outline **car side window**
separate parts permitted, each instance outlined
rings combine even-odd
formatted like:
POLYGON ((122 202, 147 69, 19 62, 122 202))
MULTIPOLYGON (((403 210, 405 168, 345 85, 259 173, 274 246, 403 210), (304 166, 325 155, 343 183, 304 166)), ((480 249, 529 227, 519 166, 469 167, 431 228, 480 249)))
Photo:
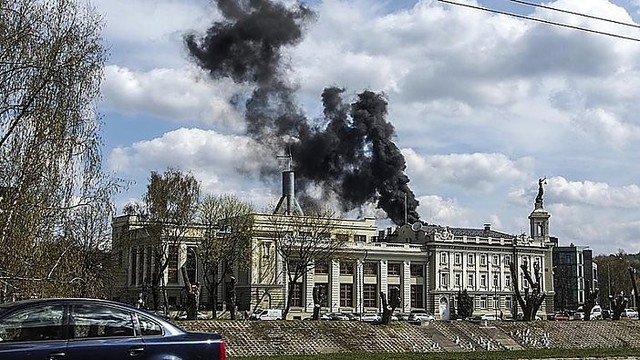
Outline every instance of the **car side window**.
POLYGON ((14 312, 3 319, 0 324, 0 342, 23 341, 36 341, 59 340, 64 339, 63 328, 64 305, 42 305, 40 306, 34 306, 14 312))
POLYGON ((71 315, 72 326, 73 330, 73 338, 77 339, 90 338, 113 337, 134 337, 134 328, 132 314, 127 311, 108 306, 93 304, 82 304, 80 305, 74 305, 71 315))
POLYGON ((144 336, 162 335, 163 333, 162 327, 158 323, 147 317, 139 314, 138 317, 140 327, 141 335, 144 336))

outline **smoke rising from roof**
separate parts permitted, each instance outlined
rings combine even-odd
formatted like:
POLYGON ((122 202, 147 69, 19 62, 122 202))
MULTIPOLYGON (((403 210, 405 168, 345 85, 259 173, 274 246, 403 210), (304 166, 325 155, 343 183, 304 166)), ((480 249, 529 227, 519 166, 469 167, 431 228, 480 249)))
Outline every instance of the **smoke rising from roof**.
POLYGON ((281 48, 295 45, 301 41, 304 28, 316 15, 302 4, 290 7, 267 0, 216 0, 217 5, 225 19, 212 25, 203 37, 192 34, 185 36, 185 42, 192 58, 214 78, 232 78, 235 82, 254 85, 253 93, 246 103, 245 115, 248 135, 280 153, 284 149, 291 149, 299 189, 311 183, 321 186, 327 193, 336 194, 341 201, 344 210, 357 209, 366 202, 377 201, 378 207, 383 209, 395 224, 404 224, 406 196, 407 218, 410 223, 419 219, 416 209, 419 204, 408 185, 409 179, 404 173, 406 165, 404 157, 392 140, 395 134, 392 124, 386 121, 387 103, 383 95, 368 91, 361 92, 352 104, 344 103, 344 89, 333 87, 326 88, 322 94, 324 109, 323 123, 312 126, 295 100, 296 87, 288 83, 283 71, 286 67, 282 60, 281 48))

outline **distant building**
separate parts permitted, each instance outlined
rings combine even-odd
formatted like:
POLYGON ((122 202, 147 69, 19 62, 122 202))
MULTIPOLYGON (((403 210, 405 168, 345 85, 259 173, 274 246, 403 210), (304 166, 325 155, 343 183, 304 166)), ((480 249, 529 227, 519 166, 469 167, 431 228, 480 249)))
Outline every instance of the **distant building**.
POLYGON ((562 309, 575 310, 584 303, 587 295, 585 291, 587 282, 591 283, 591 289, 597 288, 597 265, 593 262, 592 251, 586 246, 578 246, 571 244, 568 246, 557 246, 553 248, 553 257, 554 279, 555 295, 554 304, 556 309, 562 309))

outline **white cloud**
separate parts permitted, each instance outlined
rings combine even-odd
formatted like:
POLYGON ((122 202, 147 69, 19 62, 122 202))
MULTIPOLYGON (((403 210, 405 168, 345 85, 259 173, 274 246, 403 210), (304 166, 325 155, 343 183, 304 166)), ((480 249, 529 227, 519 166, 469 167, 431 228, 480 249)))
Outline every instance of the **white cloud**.
POLYGON ((435 224, 457 226, 470 226, 469 218, 470 214, 469 211, 460 206, 455 199, 443 199, 442 197, 435 195, 429 195, 418 197, 420 204, 420 208, 418 209, 421 219, 429 223, 435 224))
POLYGON ((156 69, 146 72, 139 72, 113 65, 105 67, 105 80, 102 85, 102 94, 107 108, 123 113, 154 116, 177 122, 184 122, 189 121, 198 123, 206 127, 223 127, 238 131, 244 127, 240 112, 232 106, 229 97, 238 92, 238 87, 227 81, 221 81, 214 83, 205 77, 202 72, 194 68, 174 69, 156 69))
POLYGON ((94 0, 94 4, 99 12, 103 15, 106 23, 104 32, 110 52, 110 61, 127 67, 135 66, 146 71, 156 67, 180 66, 187 57, 183 42, 183 36, 189 31, 202 31, 216 19, 216 11, 203 0, 94 0))
POLYGON ((574 122, 577 128, 581 130, 591 137, 593 142, 598 143, 604 142, 615 148, 623 148, 628 144, 640 140, 640 126, 623 122, 618 118, 617 114, 601 109, 589 109, 575 118, 574 122))
MULTIPOLYGON (((640 226, 634 215, 640 202, 636 148, 640 135, 640 102, 635 98, 640 89, 640 48, 637 43, 424 0, 411 7, 390 11, 396 1, 356 0, 317 0, 318 18, 300 45, 287 51, 292 76, 300 86, 299 97, 312 117, 321 114, 320 93, 325 86, 345 86, 349 95, 366 89, 384 91, 389 102, 389 119, 397 129, 397 145, 404 150, 410 184, 421 203, 418 210, 425 220, 451 226, 479 226, 489 221, 493 228, 510 233, 528 231, 528 214, 532 210, 538 176, 549 175, 545 191, 545 206, 551 213, 551 231, 564 244, 590 245, 598 253, 625 248, 628 252, 640 251, 636 237, 640 226)), ((247 92, 229 83, 209 80, 189 63, 181 40, 184 33, 192 29, 202 31, 219 16, 204 0, 98 0, 98 8, 106 11, 107 26, 105 36, 112 49, 111 65, 105 71, 102 108, 134 118, 150 118, 185 127, 160 136, 140 134, 137 143, 110 149, 111 164, 121 175, 134 177, 142 184, 149 171, 177 165, 192 172, 212 191, 235 191, 264 205, 279 197, 279 175, 272 177, 276 186, 263 184, 255 174, 261 151, 245 137, 222 135, 242 132, 241 114, 229 104, 237 92, 247 92)), ((547 5, 630 22, 638 8, 623 8, 605 0, 558 0, 547 5)), ((632 36, 636 30, 582 18, 538 9, 535 16, 632 36)), ((360 214, 380 214, 367 206, 360 214)))
POLYGON ((548 188, 549 195, 554 203, 583 204, 593 206, 597 209, 608 208, 614 208, 631 209, 640 207, 640 186, 634 184, 618 187, 612 187, 606 183, 586 181, 571 181, 559 176, 548 179, 548 188))
POLYGON ((525 178, 530 172, 533 164, 531 159, 525 158, 512 160, 503 154, 484 154, 480 153, 466 154, 432 155, 421 156, 411 149, 404 149, 403 153, 407 162, 407 172, 414 182, 423 182, 431 185, 442 184, 454 184, 466 189, 483 192, 492 192, 499 183, 506 182, 518 181, 525 178))
POLYGON ((124 176, 147 176, 152 171, 164 171, 168 166, 192 172, 201 183, 204 192, 218 193, 233 191, 251 192, 252 187, 262 188, 264 186, 259 179, 259 171, 265 163, 273 162, 276 167, 275 157, 268 153, 260 146, 248 138, 239 136, 227 136, 211 131, 182 128, 165 134, 161 137, 135 143, 128 147, 113 149, 109 162, 111 169, 120 173, 124 176))

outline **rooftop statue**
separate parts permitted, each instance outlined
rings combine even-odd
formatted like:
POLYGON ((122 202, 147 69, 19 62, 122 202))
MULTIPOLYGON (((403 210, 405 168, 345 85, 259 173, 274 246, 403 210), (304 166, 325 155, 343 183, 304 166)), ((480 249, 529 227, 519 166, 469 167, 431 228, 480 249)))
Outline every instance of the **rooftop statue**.
POLYGON ((544 191, 543 186, 546 182, 546 177, 542 178, 539 178, 538 182, 539 186, 538 193, 536 199, 536 203, 542 203, 543 199, 543 195, 544 191))

